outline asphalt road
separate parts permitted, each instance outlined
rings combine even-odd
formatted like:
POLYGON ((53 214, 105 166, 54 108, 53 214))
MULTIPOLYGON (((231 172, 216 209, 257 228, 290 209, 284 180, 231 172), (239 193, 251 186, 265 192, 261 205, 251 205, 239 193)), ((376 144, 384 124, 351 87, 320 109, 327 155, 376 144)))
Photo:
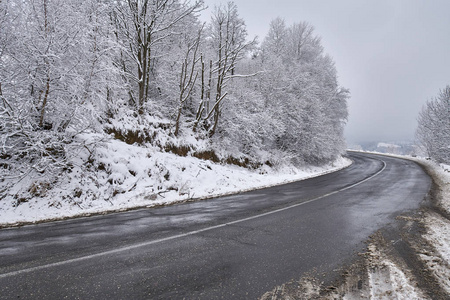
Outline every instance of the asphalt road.
POLYGON ((378 229, 388 226, 396 227, 396 215, 415 210, 425 203, 425 197, 430 188, 431 180, 418 165, 410 161, 366 154, 351 153, 352 165, 344 170, 304 181, 216 199, 155 209, 149 209, 0 230, 0 299, 240 299, 255 299, 276 286, 294 279, 298 279, 307 272, 333 272, 352 260, 365 246, 364 241, 378 229))

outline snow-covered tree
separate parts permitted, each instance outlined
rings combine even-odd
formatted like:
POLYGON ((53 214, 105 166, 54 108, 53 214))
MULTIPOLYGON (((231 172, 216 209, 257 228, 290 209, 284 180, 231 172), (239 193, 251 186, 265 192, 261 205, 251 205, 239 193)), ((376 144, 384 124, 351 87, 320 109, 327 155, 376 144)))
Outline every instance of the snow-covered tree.
POLYGON ((261 76, 260 89, 263 96, 268 110, 276 112, 273 118, 279 118, 279 122, 283 124, 282 131, 277 134, 275 146, 301 161, 319 164, 333 159, 344 150, 344 143, 343 130, 347 116, 346 100, 349 92, 339 87, 335 67, 331 58, 324 54, 320 39, 314 33, 314 28, 307 23, 297 23, 287 27, 281 19, 276 19, 271 22, 269 32, 262 45, 261 62, 265 76, 261 76))
POLYGON ((450 163, 450 86, 446 86, 439 94, 436 98, 429 101, 425 104, 418 116, 418 126, 416 134, 418 140, 430 157, 441 163, 450 163))
POLYGON ((188 35, 185 36, 185 43, 186 47, 184 60, 182 61, 180 74, 178 102, 178 106, 176 114, 175 130, 174 133, 176 137, 179 132, 182 113, 187 101, 193 96, 195 87, 200 70, 197 67, 197 66, 201 59, 201 55, 199 53, 199 49, 201 41, 202 36, 203 26, 198 32, 197 37, 191 37, 188 35))
POLYGON ((226 6, 217 6, 213 13, 210 25, 208 29, 208 38, 209 46, 214 56, 210 62, 210 72, 208 97, 200 105, 208 108, 205 112, 205 120, 213 119, 212 124, 208 130, 210 137, 214 135, 216 131, 221 113, 222 107, 222 102, 228 94, 228 83, 234 78, 241 77, 236 72, 237 63, 246 56, 249 52, 256 44, 256 39, 247 42, 247 32, 244 20, 239 16, 236 4, 230 1, 226 6))
POLYGON ((182 146, 185 154, 193 149, 184 138, 192 130, 198 140, 219 153, 222 159, 252 161, 252 166, 275 163, 288 159, 296 163, 321 164, 335 159, 344 148, 343 129, 347 115, 346 100, 349 92, 339 86, 335 67, 331 58, 325 55, 319 38, 308 23, 299 23, 288 26, 279 18, 271 22, 269 33, 259 49, 255 38, 249 41, 245 24, 233 2, 215 8, 210 23, 202 25, 196 13, 204 8, 202 0, 9 0, 0 2, 0 197, 6 190, 19 192, 19 182, 25 178, 30 182, 46 181, 50 185, 77 166, 80 170, 93 165, 97 140, 116 138, 129 143, 152 143, 162 151, 169 149, 164 143, 173 142, 182 146), (91 157, 82 162, 81 151, 91 157), (166 138, 157 140, 158 133, 166 138))
POLYGON ((107 79, 113 69, 108 56, 110 46, 103 32, 107 21, 106 6, 100 1, 86 1, 81 3, 77 1, 47 0, 12 0, 0 3, 3 18, 0 36, 6 42, 2 45, 0 75, 1 94, 0 105, 1 157, 5 160, 2 177, 19 179, 30 177, 53 181, 61 171, 70 169, 70 158, 77 154, 77 149, 86 147, 82 141, 76 141, 77 134, 87 130, 100 131, 99 120, 103 118, 107 99, 107 79))
POLYGON ((129 92, 130 100, 137 108, 140 115, 144 112, 144 106, 149 98, 152 87, 152 77, 157 70, 155 65, 158 59, 166 54, 159 51, 158 46, 165 50, 164 43, 170 43, 172 37, 180 33, 175 30, 176 25, 186 18, 202 9, 203 4, 203 0, 198 0, 193 3, 188 1, 172 0, 121 0, 115 2, 114 19, 117 30, 117 39, 121 47, 122 52, 119 64, 122 68, 124 75, 130 82, 129 92))
POLYGON ((287 45, 287 40, 286 42, 288 32, 286 26, 285 21, 281 18, 278 17, 270 22, 269 31, 266 36, 263 43, 262 48, 264 52, 264 57, 269 57, 280 56, 284 52, 287 45))

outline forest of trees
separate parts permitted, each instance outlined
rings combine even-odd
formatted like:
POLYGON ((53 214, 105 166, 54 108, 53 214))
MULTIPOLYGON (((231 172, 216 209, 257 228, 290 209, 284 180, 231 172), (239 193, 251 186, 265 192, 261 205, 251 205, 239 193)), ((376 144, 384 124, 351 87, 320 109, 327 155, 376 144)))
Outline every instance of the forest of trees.
POLYGON ((67 169, 79 149, 95 150, 93 145, 115 135, 123 123, 144 135, 147 128, 157 124, 182 145, 184 137, 193 135, 199 140, 204 140, 219 153, 248 158, 253 161, 288 161, 297 165, 310 164, 318 165, 332 161, 342 154, 345 147, 343 132, 347 117, 348 90, 339 87, 334 61, 325 54, 319 38, 310 24, 301 22, 289 25, 280 18, 271 21, 268 35, 259 42, 247 35, 245 22, 239 15, 236 5, 232 1, 214 8, 210 21, 203 25, 198 16, 204 8, 203 1, 164 0, 0 0, 0 175, 20 178, 29 174, 57 174, 67 169), (77 137, 86 132, 97 134, 98 140, 81 140, 77 137))
POLYGON ((418 126, 416 134, 418 140, 420 144, 424 149, 429 157, 440 163, 445 163, 450 164, 450 86, 446 86, 438 95, 436 98, 426 103, 419 114, 418 121, 418 126))

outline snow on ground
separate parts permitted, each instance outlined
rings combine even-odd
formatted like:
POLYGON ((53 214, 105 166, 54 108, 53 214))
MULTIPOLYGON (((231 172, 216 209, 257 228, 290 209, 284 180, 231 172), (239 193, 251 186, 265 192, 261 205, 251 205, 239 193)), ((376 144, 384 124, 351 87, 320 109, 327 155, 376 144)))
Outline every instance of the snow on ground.
POLYGON ((443 209, 450 215, 450 166, 443 164, 438 164, 430 160, 422 158, 406 157, 409 159, 416 161, 421 164, 427 167, 428 171, 432 173, 431 174, 435 182, 438 186, 440 190, 438 202, 438 205, 443 209))
POLYGON ((435 253, 425 252, 420 254, 421 259, 425 262, 428 268, 432 270, 434 275, 440 284, 447 292, 450 296, 450 221, 437 214, 433 214, 429 213, 425 219, 426 232, 425 239, 434 246, 435 253))
POLYGON ((441 168, 446 172, 450 172, 450 165, 442 164, 440 164, 441 168))
POLYGON ((379 263, 379 267, 375 270, 369 272, 370 298, 380 300, 385 299, 412 300, 427 299, 421 291, 415 287, 415 284, 410 281, 410 280, 396 264, 389 260, 385 259, 379 263))
POLYGON ((310 167, 301 169, 286 165, 275 169, 265 165, 256 170, 252 170, 232 165, 222 165, 190 156, 181 157, 171 153, 162 153, 158 148, 133 146, 117 140, 109 140, 96 149, 95 153, 88 150, 79 154, 73 163, 74 168, 56 183, 50 183, 45 180, 34 182, 25 182, 22 184, 30 185, 28 198, 18 203, 17 196, 11 195, 0 201, 0 226, 41 221, 149 206, 165 205, 176 202, 220 196, 299 180, 338 170, 351 164, 350 160, 341 158, 332 164, 322 167, 310 167), (90 170, 82 163, 91 160, 92 165, 90 170), (52 189, 47 188, 54 185, 52 189))
POLYGON ((377 144, 377 148, 401 148, 401 146, 394 144, 392 144, 380 142, 380 143, 377 144))
POLYGON ((391 299, 406 300, 427 299, 422 291, 416 287, 418 285, 411 280, 411 276, 407 276, 403 270, 407 269, 403 267, 401 268, 386 256, 383 251, 379 251, 374 244, 369 246, 370 260, 370 266, 368 271, 370 299, 388 300, 391 299))

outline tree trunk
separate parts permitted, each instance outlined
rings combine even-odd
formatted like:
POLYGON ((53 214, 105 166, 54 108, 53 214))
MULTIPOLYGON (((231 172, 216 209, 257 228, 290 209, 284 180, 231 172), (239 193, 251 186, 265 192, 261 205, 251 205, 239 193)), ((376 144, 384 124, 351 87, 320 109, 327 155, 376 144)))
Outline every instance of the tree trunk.
POLYGON ((39 125, 42 129, 44 122, 44 117, 47 104, 49 92, 50 86, 50 77, 47 77, 45 94, 44 97, 43 102, 41 108, 41 112, 39 125))
POLYGON ((179 132, 179 127, 182 110, 182 106, 180 103, 180 107, 179 105, 176 121, 176 126, 174 134, 176 136, 178 136, 179 132))
POLYGON ((210 62, 210 67, 209 74, 208 85, 208 89, 206 93, 206 98, 207 108, 206 110, 209 115, 210 111, 210 102, 211 96, 212 78, 212 71, 213 63, 211 59, 210 62))

